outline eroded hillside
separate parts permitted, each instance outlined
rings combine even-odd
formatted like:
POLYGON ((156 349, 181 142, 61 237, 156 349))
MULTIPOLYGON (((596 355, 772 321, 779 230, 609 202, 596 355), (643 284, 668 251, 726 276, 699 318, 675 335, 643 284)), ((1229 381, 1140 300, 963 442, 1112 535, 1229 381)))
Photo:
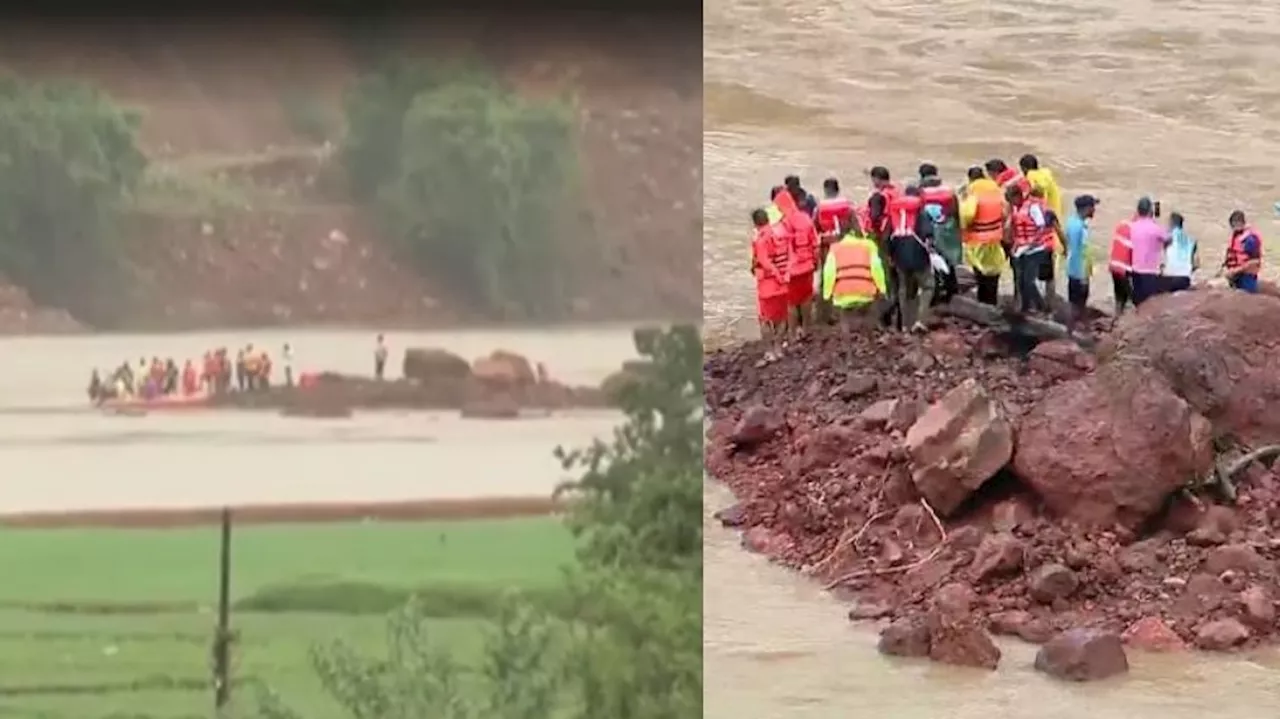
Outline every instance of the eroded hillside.
MULTIPOLYGON (((0 32, 0 64, 26 77, 67 76, 97 82, 119 101, 142 112, 141 141, 153 165, 126 241, 132 280, 104 302, 127 304, 130 327, 161 328, 299 322, 442 324, 475 319, 474 313, 401 266, 378 239, 374 219, 350 200, 332 163, 333 147, 341 138, 342 94, 359 73, 358 46, 335 24, 295 21, 178 28, 174 24, 9 29, 0 32)), ((693 318, 701 315, 701 76, 699 35, 673 36, 662 26, 643 23, 607 34, 585 29, 531 35, 500 26, 434 22, 399 27, 417 53, 441 55, 470 51, 490 62, 523 93, 570 92, 576 96, 584 177, 581 202, 567 211, 580 215, 579 252, 568 260, 585 279, 574 290, 574 319, 693 318), (655 32, 671 39, 655 44, 655 32)), ((24 305, 23 323, 10 322, 9 330, 40 329, 49 314, 24 305)), ((0 328, 17 313, 0 308, 0 328)))

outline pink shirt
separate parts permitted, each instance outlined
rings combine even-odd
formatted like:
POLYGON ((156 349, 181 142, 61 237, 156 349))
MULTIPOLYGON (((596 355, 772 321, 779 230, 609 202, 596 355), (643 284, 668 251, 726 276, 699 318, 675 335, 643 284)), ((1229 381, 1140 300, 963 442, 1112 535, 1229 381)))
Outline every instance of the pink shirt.
POLYGON ((1150 217, 1141 217, 1130 221, 1130 236, 1133 250, 1132 271, 1139 274, 1159 274, 1162 260, 1162 253, 1168 237, 1166 229, 1150 217))

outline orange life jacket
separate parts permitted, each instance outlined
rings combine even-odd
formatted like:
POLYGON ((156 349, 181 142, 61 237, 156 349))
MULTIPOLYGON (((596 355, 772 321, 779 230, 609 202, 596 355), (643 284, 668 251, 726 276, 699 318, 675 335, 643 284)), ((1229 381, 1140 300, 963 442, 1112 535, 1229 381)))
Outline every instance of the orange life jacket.
POLYGON ((977 195, 975 214, 963 234, 963 241, 966 245, 979 246, 1002 243, 1003 239, 1003 228, 1005 208, 1004 202, 1000 194, 995 191, 989 191, 977 195))
POLYGON ((843 298, 854 297, 868 299, 874 299, 879 293, 872 271, 872 256, 870 248, 863 242, 841 242, 831 246, 831 251, 836 267, 832 294, 834 298, 843 298))
POLYGON ((889 219, 893 237, 915 236, 918 216, 925 203, 920 196, 907 195, 903 194, 891 198, 888 208, 889 219))
POLYGON ((870 208, 868 204, 859 205, 854 210, 862 231, 866 233, 874 234, 871 217, 870 208))
POLYGON ((1047 224, 1043 227, 1038 227, 1032 217, 1031 212, 1032 207, 1039 207, 1042 213, 1047 212, 1042 202, 1035 199, 1029 199, 1016 210, 1013 219, 1013 239, 1012 244, 1015 249, 1027 246, 1039 245, 1052 249, 1054 240, 1054 232, 1052 227, 1047 224))
POLYGON ((874 228, 871 224, 870 217, 869 201, 867 210, 868 222, 864 227, 864 231, 868 231, 878 235, 882 235, 889 230, 891 226, 890 213, 889 209, 893 201, 900 193, 896 185, 888 184, 880 188, 875 189, 871 192, 871 196, 880 195, 885 199, 885 211, 878 224, 874 228))
POLYGON ((819 244, 816 229, 811 219, 804 213, 799 210, 794 200, 788 192, 783 191, 775 199, 775 203, 783 215, 782 223, 790 230, 787 234, 791 242, 792 250, 790 271, 794 274, 812 273, 816 268, 816 258, 819 244))
POLYGON ((1232 233, 1228 246, 1224 266, 1229 270, 1233 270, 1246 264, 1250 259, 1245 250, 1244 241, 1249 235, 1253 235, 1258 241, 1258 257, 1260 261, 1262 254, 1262 238, 1256 229, 1251 226, 1247 226, 1240 231, 1232 233))
POLYGON ((1109 269, 1113 275, 1124 275, 1132 271, 1133 250, 1131 240, 1129 221, 1123 221, 1116 226, 1112 236, 1109 257, 1109 269))
POLYGON ((753 253, 756 257, 755 274, 758 296, 765 299, 786 295, 788 289, 785 275, 790 258, 790 242, 785 236, 779 237, 769 225, 757 229, 753 242, 753 253), (773 265, 782 276, 781 281, 765 267, 766 260, 773 265))
POLYGON ((818 202, 816 220, 817 229, 822 234, 840 236, 845 232, 849 230, 852 224, 850 218, 853 213, 852 203, 847 199, 841 196, 826 198, 818 202))
POLYGON ((1012 185, 1016 185, 1020 190, 1024 197, 1030 194, 1031 186, 1028 180, 1016 170, 1012 168, 1006 168, 1006 170, 999 174, 994 180, 1003 190, 1012 185))
POLYGON ((944 218, 956 216, 955 195, 953 190, 945 184, 920 188, 920 198, 925 205, 935 204, 941 208, 944 218))

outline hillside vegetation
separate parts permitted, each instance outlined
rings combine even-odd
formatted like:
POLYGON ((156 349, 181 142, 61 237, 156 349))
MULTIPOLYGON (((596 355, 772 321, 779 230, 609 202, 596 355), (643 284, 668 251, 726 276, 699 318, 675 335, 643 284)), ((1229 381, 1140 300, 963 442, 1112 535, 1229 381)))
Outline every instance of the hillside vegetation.
POLYGON ((257 29, 262 38, 237 37, 235 54, 227 53, 227 35, 172 35, 167 42, 142 43, 162 28, 132 28, 133 34, 0 36, 0 64, 13 73, 0 90, 3 160, 29 181, 0 183, 0 277, 25 288, 38 304, 64 307, 93 326, 150 328, 327 321, 419 324, 482 320, 538 320, 692 316, 699 311, 700 105, 694 66, 660 69, 636 51, 571 37, 493 50, 483 39, 411 52, 424 44, 391 37, 374 54, 338 29, 318 26, 257 29))

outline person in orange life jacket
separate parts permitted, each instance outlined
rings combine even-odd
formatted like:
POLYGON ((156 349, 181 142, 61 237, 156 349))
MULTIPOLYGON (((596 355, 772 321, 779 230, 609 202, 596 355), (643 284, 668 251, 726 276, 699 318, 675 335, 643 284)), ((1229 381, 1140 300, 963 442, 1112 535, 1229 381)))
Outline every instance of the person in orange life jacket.
POLYGON ((1132 248, 1130 223, 1136 216, 1121 222, 1113 230, 1109 254, 1108 268, 1112 278, 1114 302, 1114 318, 1118 318, 1124 311, 1127 305, 1132 305, 1133 298, 1132 289, 1132 248))
POLYGON ((789 238, 776 233, 767 213, 763 208, 752 211, 751 218, 754 228, 752 243, 753 266, 758 304, 758 312, 762 337, 774 345, 774 350, 779 348, 784 337, 791 307, 789 301, 790 279, 786 271, 791 262, 791 243, 789 238))
MULTIPOLYGON (((817 267, 823 269, 830 246, 848 232, 853 231, 860 234, 861 230, 852 203, 840 194, 840 187, 837 178, 829 178, 823 181, 823 199, 817 202, 815 220, 820 242, 817 267)), ((815 301, 816 309, 816 321, 823 324, 829 323, 834 319, 831 304, 823 295, 819 294, 815 301)))
POLYGON ((889 170, 882 166, 877 166, 870 169, 869 174, 873 188, 867 200, 868 212, 872 227, 864 228, 870 234, 874 235, 879 242, 883 243, 887 240, 889 233, 888 203, 899 192, 897 187, 892 183, 889 170))
POLYGON ((1007 252, 1003 245, 1005 222, 1008 210, 1003 194, 996 183, 987 176, 984 167, 974 166, 967 171, 967 183, 963 190, 964 196, 961 211, 962 237, 966 262, 973 272, 978 302, 995 307, 998 303, 1000 278, 1007 263, 1007 252))
POLYGON ((1223 266, 1225 276, 1233 288, 1251 293, 1258 293, 1258 279, 1262 258, 1262 240, 1258 231, 1248 224, 1244 212, 1235 209, 1229 217, 1231 233, 1223 266))
POLYGON ((914 185, 906 188, 903 193, 892 198, 888 205, 890 232, 888 243, 890 260, 896 276, 896 293, 899 328, 920 334, 927 331, 926 321, 934 289, 934 273, 930 258, 930 250, 933 237, 933 223, 928 212, 925 211, 920 189, 914 185))
POLYGON ((987 161, 984 165, 987 175, 1003 189, 1011 185, 1017 186, 1021 194, 1019 202, 1029 196, 1031 190, 1031 186, 1028 180, 1016 170, 1008 167, 1004 161, 997 158, 993 158, 987 161))
POLYGON ((1051 261, 1051 250, 1054 232, 1045 215, 1045 207, 1036 197, 1025 198, 1016 182, 1005 186, 1006 199, 1015 210, 1006 226, 1006 241, 1014 267, 1015 294, 1021 313, 1047 312, 1049 308, 1037 285, 1041 263, 1051 261))
POLYGON ((963 253, 958 216, 959 200, 954 190, 942 181, 937 167, 930 163, 922 163, 918 169, 920 194, 933 225, 933 250, 945 259, 948 266, 948 272, 937 271, 933 298, 934 304, 946 304, 958 291, 958 281, 956 269, 963 261, 963 253))
POLYGON ((797 206, 808 215, 812 219, 816 219, 816 214, 818 202, 814 196, 802 187, 800 178, 796 175, 788 175, 784 180, 784 187, 791 191, 796 200, 797 206))
POLYGON ((1045 238, 1047 243, 1050 254, 1048 261, 1041 264, 1036 278, 1043 283, 1042 295, 1051 312, 1058 303, 1058 297, 1056 293, 1056 269, 1054 259, 1058 247, 1065 247, 1066 240, 1062 222, 1055 211, 1048 205, 1045 194, 1042 188, 1037 186, 1031 189, 1029 197, 1039 203, 1047 224, 1052 229, 1052 234, 1045 238))
POLYGON ((783 215, 782 222, 786 227, 791 243, 791 260, 788 272, 790 279, 790 302, 796 329, 802 332, 811 322, 810 305, 815 293, 814 277, 819 243, 816 229, 810 217, 797 207, 796 195, 802 192, 798 190, 785 190, 777 195, 775 202, 783 215))

